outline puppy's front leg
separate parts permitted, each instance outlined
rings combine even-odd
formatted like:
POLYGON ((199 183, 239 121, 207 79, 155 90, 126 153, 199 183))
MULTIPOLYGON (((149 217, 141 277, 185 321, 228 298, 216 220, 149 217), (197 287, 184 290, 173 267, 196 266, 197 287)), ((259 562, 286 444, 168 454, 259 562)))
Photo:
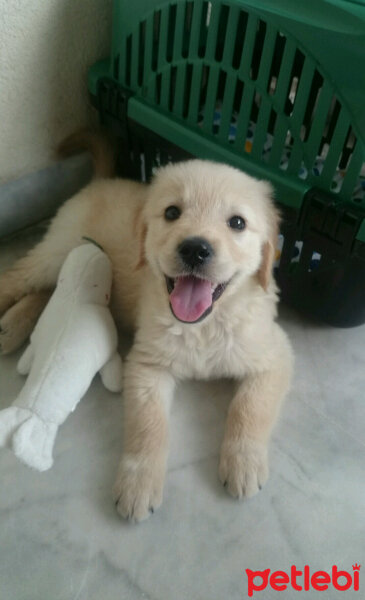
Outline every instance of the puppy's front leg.
POLYGON ((290 375, 290 364, 273 366, 272 370, 248 375, 240 383, 229 408, 220 458, 219 475, 222 482, 232 496, 240 498, 244 496, 249 497, 257 493, 266 481, 268 477, 268 443, 271 430, 276 420, 280 406, 289 385, 290 375))
POLYGON ((124 517, 136 521, 144 520, 161 504, 166 466, 168 443, 167 417, 174 386, 174 381, 171 375, 165 370, 157 366, 151 366, 142 361, 140 356, 132 352, 125 365, 124 382, 124 449, 113 493, 116 503, 118 512, 124 517))

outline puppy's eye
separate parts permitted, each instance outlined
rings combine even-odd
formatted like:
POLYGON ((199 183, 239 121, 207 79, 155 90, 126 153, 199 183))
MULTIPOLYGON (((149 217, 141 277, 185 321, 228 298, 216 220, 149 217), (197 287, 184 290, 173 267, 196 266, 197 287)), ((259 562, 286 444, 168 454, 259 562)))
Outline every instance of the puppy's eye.
POLYGON ((181 214, 181 210, 176 206, 172 205, 172 206, 167 207, 164 214, 166 220, 169 221, 177 220, 180 216, 181 214))
POLYGON ((230 228, 241 231, 245 228, 246 224, 245 220, 240 216, 233 216, 228 220, 228 224, 230 228))

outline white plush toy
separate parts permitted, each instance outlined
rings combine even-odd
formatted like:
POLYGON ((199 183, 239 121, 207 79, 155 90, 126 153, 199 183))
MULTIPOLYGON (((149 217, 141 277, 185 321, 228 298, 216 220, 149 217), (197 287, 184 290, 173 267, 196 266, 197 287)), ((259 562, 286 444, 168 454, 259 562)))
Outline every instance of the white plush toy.
POLYGON ((30 343, 18 363, 19 374, 30 374, 23 388, 11 407, 0 411, 0 446, 11 446, 16 456, 26 464, 40 471, 48 470, 53 464, 52 452, 57 430, 87 391, 95 374, 99 372, 106 388, 111 391, 120 391, 122 382, 122 362, 117 350, 117 331, 108 307, 112 280, 112 270, 110 261, 104 252, 95 245, 89 243, 80 246, 70 252, 60 272, 56 289, 40 318, 31 337, 30 343))

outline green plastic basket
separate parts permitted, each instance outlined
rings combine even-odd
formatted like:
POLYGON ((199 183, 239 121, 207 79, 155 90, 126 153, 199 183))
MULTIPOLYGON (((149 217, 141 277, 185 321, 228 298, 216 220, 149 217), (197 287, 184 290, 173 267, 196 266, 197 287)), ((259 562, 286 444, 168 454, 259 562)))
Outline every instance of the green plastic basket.
POLYGON ((131 5, 123 0, 114 0, 112 48, 110 58, 94 65, 89 71, 89 89, 103 119, 123 141, 123 160, 131 165, 125 174, 148 178, 156 165, 185 154, 226 162, 257 177, 271 180, 286 218, 283 228, 285 240, 278 275, 284 298, 328 319, 329 306, 320 290, 330 282, 335 300, 331 300, 330 320, 339 324, 352 324, 365 321, 365 250, 365 2, 337 0, 232 0, 228 2, 186 1, 153 3, 146 0, 138 0, 131 5), (357 265, 356 285, 347 281, 354 259, 357 265), (349 304, 358 306, 357 317, 346 318, 349 304), (321 259, 316 272, 309 267, 315 253, 321 259), (291 252, 299 248, 300 258, 293 267, 291 252), (342 274, 339 285, 339 267, 342 274))

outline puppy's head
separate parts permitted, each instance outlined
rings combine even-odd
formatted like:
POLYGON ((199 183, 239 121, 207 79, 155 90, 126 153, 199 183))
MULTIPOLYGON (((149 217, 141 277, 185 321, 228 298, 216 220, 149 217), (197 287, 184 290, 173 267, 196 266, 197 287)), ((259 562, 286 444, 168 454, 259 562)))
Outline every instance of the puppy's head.
POLYGON ((255 278, 258 284, 267 290, 271 276, 277 236, 278 216, 271 200, 272 189, 268 183, 256 180, 238 170, 222 164, 199 160, 192 160, 182 163, 172 164, 160 169, 150 187, 150 194, 141 217, 140 229, 142 248, 140 264, 147 260, 157 277, 164 281, 172 312, 178 320, 190 323, 201 321, 213 310, 215 301, 223 302, 226 289, 235 290, 245 279, 255 278))

